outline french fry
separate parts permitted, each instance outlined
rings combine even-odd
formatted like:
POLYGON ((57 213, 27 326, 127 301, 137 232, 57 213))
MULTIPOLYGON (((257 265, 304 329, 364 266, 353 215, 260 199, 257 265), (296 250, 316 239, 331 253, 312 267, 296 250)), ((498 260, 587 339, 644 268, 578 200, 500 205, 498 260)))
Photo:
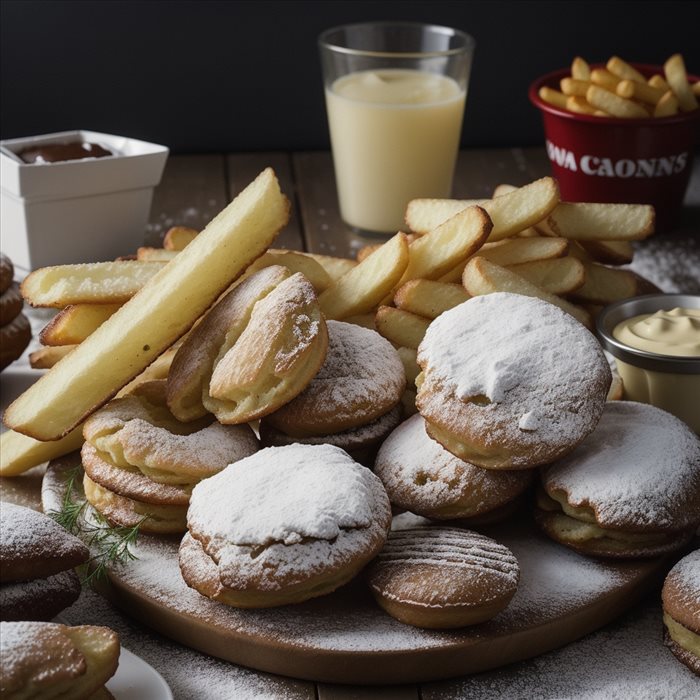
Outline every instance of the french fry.
POLYGON ((167 379, 172 362, 179 346, 179 343, 168 349, 157 358, 119 392, 119 396, 130 394, 135 388, 141 384, 151 381, 167 379))
MULTIPOLYGON (((492 199, 510 193, 518 188, 509 184, 500 184, 494 189, 492 199)), ((524 229, 515 234, 519 237, 535 237, 539 236, 538 231, 532 226, 524 229)), ((461 279, 461 273, 460 271, 459 279, 461 279)))
POLYGON ((535 261, 564 257, 569 249, 569 242, 564 238, 556 237, 521 238, 508 239, 495 243, 488 243, 478 251, 478 255, 504 267, 519 264, 535 261))
POLYGON ((620 79, 609 71, 605 69, 593 69, 591 73, 590 79, 592 83, 612 92, 614 92, 618 83, 620 82, 620 79))
POLYGON ((462 286, 458 284, 450 284, 417 278, 406 283, 398 289, 394 298, 395 305, 399 308, 430 319, 435 319, 442 313, 466 301, 470 298, 462 286))
POLYGON ((654 232, 655 216, 654 208, 650 205, 630 204, 578 203, 560 203, 547 218, 547 225, 556 235, 573 240, 640 240, 646 238, 654 232))
MULTIPOLYGON (((481 200, 480 206, 487 212, 493 223, 493 228, 489 236, 489 241, 496 241, 509 237, 542 220, 556 207, 559 201, 559 192, 557 182, 550 177, 545 177, 490 200, 481 200)), ((426 232, 435 228, 445 221, 444 215, 449 211, 458 212, 462 203, 458 200, 419 199, 409 202, 406 215, 406 221, 412 230, 426 232)))
POLYGON ((165 234, 163 242, 163 248, 172 251, 181 251, 198 235, 198 231, 189 227, 178 226, 172 227, 165 234))
POLYGON ((21 284, 22 295, 32 306, 62 308, 72 304, 88 303, 111 304, 126 302, 160 271, 165 267, 165 263, 155 262, 120 261, 113 262, 88 263, 40 268, 29 274, 21 284))
POLYGON ((591 70, 588 63, 582 58, 577 56, 573 59, 571 67, 571 74, 573 79, 589 81, 591 76, 591 70))
POLYGON ((430 323, 430 320, 409 312, 389 306, 380 306, 376 315, 375 322, 377 331, 384 337, 398 347, 417 349, 430 323))
POLYGON ((10 477, 19 475, 40 464, 57 458, 79 449, 83 443, 82 426, 81 424, 59 440, 47 442, 43 442, 11 430, 7 430, 0 435, 0 477, 10 477))
POLYGON ((617 56, 613 56, 608 61, 606 65, 607 70, 614 75, 622 80, 626 79, 645 83, 646 81, 645 77, 638 71, 626 62, 617 56))
POLYGON ((361 262, 372 253, 376 251, 383 244, 372 244, 370 245, 366 245, 360 248, 357 252, 356 256, 356 260, 359 264, 361 262))
POLYGON ((75 349, 76 345, 63 345, 59 346, 45 346, 29 354, 29 360, 30 366, 34 369, 50 369, 57 363, 75 349))
POLYGON ((585 97, 579 97, 571 96, 567 98, 567 109, 570 111, 581 114, 594 115, 595 117, 597 110, 594 108, 586 101, 585 97))
POLYGON ((533 284, 552 294, 561 295, 569 294, 583 285, 585 280, 585 273, 584 264, 576 258, 570 257, 557 258, 557 259, 528 262, 506 268, 514 272, 533 284))
POLYGON ((634 80, 624 79, 616 87, 616 94, 621 97, 628 99, 636 99, 647 103, 651 105, 656 105, 666 92, 662 89, 653 87, 644 82, 639 82, 634 80))
POLYGON ((404 367, 408 387, 415 387, 415 380, 421 370, 417 363, 417 350, 413 348, 399 347, 397 351, 404 367))
POLYGON ((178 251, 172 250, 167 250, 164 248, 157 248, 144 246, 137 249, 136 259, 139 261, 168 262, 178 254, 178 251))
POLYGON ((623 118, 643 118, 649 116, 648 112, 641 106, 635 102, 625 99, 610 91, 596 85, 591 85, 586 94, 586 98, 589 104, 596 108, 600 109, 613 116, 623 118))
POLYGON ((652 87, 656 88, 661 89, 664 93, 671 89, 670 87, 664 78, 660 74, 655 74, 648 79, 647 83, 652 87))
POLYGON ((561 92, 567 96, 576 96, 585 97, 587 90, 590 85, 590 80, 579 80, 567 77, 560 80, 561 92))
POLYGON ((634 251, 632 244, 628 241, 586 240, 579 243, 595 261, 607 264, 618 265, 628 264, 632 262, 634 251))
POLYGON ((637 280, 631 271, 611 268, 595 263, 583 263, 585 267, 585 280, 584 284, 571 293, 571 297, 582 302, 596 304, 607 304, 634 296, 639 293, 637 280))
POLYGON ((376 251, 354 267, 319 296, 319 303, 326 318, 338 320, 350 316, 367 313, 376 307, 379 303, 397 284, 406 270, 409 260, 409 248, 405 234, 399 232, 385 243, 376 251))
POLYGON ((661 117, 672 116, 678 113, 679 107, 679 102, 672 90, 669 89, 661 98, 654 108, 654 117, 661 117))
POLYGON ((678 100, 680 109, 685 112, 693 111, 698 108, 698 101, 689 85, 684 62, 681 54, 674 54, 664 63, 664 71, 666 79, 671 89, 678 100))
POLYGON ((292 274, 300 272, 306 276, 318 294, 322 293, 332 285, 332 281, 329 275, 320 263, 313 258, 296 251, 291 251, 279 249, 270 249, 251 264, 245 273, 245 278, 263 268, 275 265, 280 265, 290 270, 292 274))
POLYGON ((561 92, 546 86, 544 86, 539 89, 538 94, 543 101, 555 107, 562 109, 566 109, 566 96, 561 92))
POLYGON ((588 328, 592 328, 592 319, 586 311, 563 299, 547 292, 526 280, 519 275, 478 256, 471 259, 465 268, 463 278, 463 284, 468 293, 475 296, 499 292, 509 292, 538 298, 553 304, 557 306, 578 320, 588 328))
POLYGON ((84 340, 120 308, 120 304, 79 304, 68 306, 60 311, 44 328, 40 333, 39 338, 42 344, 48 346, 59 346, 79 344, 84 340))
POLYGON ((356 261, 350 259, 304 252, 302 255, 312 258, 321 265, 328 274, 332 282, 337 282, 343 276, 357 265, 356 261))
POLYGON ((274 171, 268 167, 219 214, 208 225, 189 245, 187 255, 177 257, 147 282, 143 288, 60 363, 50 370, 10 405, 4 416, 5 424, 12 429, 43 441, 60 439, 92 412, 103 404, 185 333, 226 288, 240 275, 251 262, 266 250, 289 218, 289 202, 280 191, 274 171))

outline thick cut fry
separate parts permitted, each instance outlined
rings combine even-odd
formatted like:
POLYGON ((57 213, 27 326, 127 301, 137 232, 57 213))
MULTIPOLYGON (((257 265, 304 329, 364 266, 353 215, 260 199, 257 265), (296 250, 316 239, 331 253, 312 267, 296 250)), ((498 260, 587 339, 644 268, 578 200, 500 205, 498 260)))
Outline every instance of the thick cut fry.
POLYGON ((292 274, 300 271, 311 283, 318 295, 331 286, 332 281, 329 275, 319 262, 314 259, 299 252, 279 249, 271 249, 254 261, 246 271, 245 276, 248 277, 264 267, 269 267, 273 265, 280 265, 290 270, 292 274))
POLYGON ((664 70, 667 81, 671 89, 678 100, 680 109, 685 112, 693 111, 698 108, 698 101, 691 88, 687 79, 687 75, 684 62, 681 54, 675 54, 668 59, 664 65, 664 70))
POLYGON ((571 74, 574 79, 590 81, 591 73, 589 65, 583 58, 577 56, 573 59, 571 67, 571 74))
POLYGON ((652 87, 661 89, 664 93, 670 89, 670 87, 664 78, 660 74, 655 74, 648 79, 647 83, 652 87))
POLYGON ((561 92, 546 86, 544 86, 539 89, 538 94, 543 101, 555 107, 562 109, 566 109, 566 96, 561 92))
MULTIPOLYGON (((494 189, 492 198, 494 198, 508 194, 518 188, 509 184, 500 184, 494 189)), ((528 227, 515 234, 519 237, 537 237, 539 234, 534 227, 528 227)), ((461 279, 461 270, 458 278, 461 279)))
POLYGON ((656 105, 666 91, 651 86, 646 83, 625 79, 620 82, 616 87, 616 94, 621 97, 629 99, 636 99, 652 105, 656 105))
MULTIPOLYGON (((488 240, 495 241, 511 236, 546 218, 559 202, 559 191, 556 181, 549 177, 545 177, 490 200, 482 200, 478 205, 488 213, 493 223, 493 228, 488 240)), ((410 201, 407 210, 406 221, 412 230, 426 232, 436 228, 445 221, 445 214, 449 212, 455 213, 467 205, 459 200, 419 199, 410 201)))
POLYGON ((637 295, 639 291, 636 277, 631 271, 610 268, 594 263, 583 263, 585 267, 585 283, 570 295, 577 300, 583 302, 597 304, 607 304, 637 295))
POLYGON ((82 424, 57 441, 43 442, 11 430, 7 430, 0 435, 0 477, 9 477, 21 474, 36 466, 79 449, 83 443, 82 424))
POLYGON ((580 242, 582 246, 591 257, 598 262, 615 265, 622 265, 631 263, 633 258, 634 250, 632 244, 628 241, 589 240, 580 242))
POLYGON ((645 239, 654 232, 655 216, 654 208, 650 205, 634 204, 577 203, 562 203, 547 217, 547 224, 556 235, 573 240, 638 240, 645 239))
POLYGON ((289 202, 280 191, 274 171, 268 167, 224 209, 188 247, 187 255, 178 256, 147 282, 141 290, 59 364, 42 377, 9 406, 5 414, 5 422, 8 427, 40 440, 55 440, 64 436, 88 415, 104 403, 185 333, 226 288, 258 257, 268 248, 289 217, 289 202))
POLYGON ((620 82, 620 78, 619 78, 605 69, 596 69, 592 70, 590 79, 592 83, 611 91, 614 92, 618 83, 620 82))
POLYGON ((442 313, 466 301, 470 298, 462 286, 458 284, 450 284, 422 279, 418 279, 407 282, 398 289, 394 298, 395 305, 399 308, 430 319, 435 319, 442 313))
POLYGON ((123 388, 119 391, 119 396, 130 394, 137 387, 141 384, 151 381, 162 380, 167 379, 172 362, 179 346, 179 343, 167 350, 157 358, 145 369, 123 388))
POLYGON ((178 251, 170 250, 164 248, 144 247, 146 246, 137 248, 137 254, 136 256, 138 261, 147 262, 168 262, 174 258, 178 253, 178 251))
POLYGON ((591 84, 589 80, 579 80, 567 77, 562 79, 560 82, 561 92, 567 96, 576 96, 585 97, 588 88, 591 84))
POLYGON ((52 346, 72 345, 81 343, 120 308, 119 304, 80 304, 68 306, 57 314, 40 333, 40 341, 43 345, 52 346))
POLYGON ((597 110, 590 105, 589 104, 584 97, 571 96, 567 98, 567 109, 575 113, 591 115, 596 115, 597 110))
POLYGON ((417 352, 415 348, 399 347, 397 351, 404 367, 408 387, 415 387, 415 380, 421 370, 417 363, 417 352))
POLYGON ((379 243, 377 244, 365 245, 357 251, 356 257, 356 261, 359 263, 363 261, 367 257, 378 249, 383 244, 379 243))
POLYGON ((582 262, 572 257, 557 258, 559 259, 534 261, 512 266, 507 268, 549 293, 560 295, 569 294, 583 285, 585 278, 585 270, 582 262))
POLYGON ((608 61, 606 65, 607 70, 614 75, 622 80, 626 79, 645 83, 646 81, 645 77, 638 71, 622 59, 617 56, 613 56, 608 61))
POLYGON ((501 266, 508 266, 540 260, 563 257, 567 252, 570 243, 564 238, 558 237, 536 237, 538 238, 509 239, 491 244, 487 244, 480 249, 477 254, 501 266))
POLYGON ((405 347, 417 349, 428 327, 430 320, 409 312, 389 306, 380 306, 376 315, 375 322, 377 331, 388 340, 398 347, 405 347))
POLYGON ((350 259, 303 252, 302 255, 312 258, 322 266, 329 276, 332 282, 336 282, 357 265, 356 261, 350 259))
POLYGON ((586 98, 589 104, 596 108, 600 109, 613 116, 623 118, 644 118, 649 116, 649 113, 641 106, 635 102, 620 97, 616 94, 596 85, 592 85, 588 90, 586 94, 586 98))
POLYGON ((164 248, 171 251, 181 251, 198 235, 198 231, 189 227, 177 226, 169 229, 164 236, 163 245, 164 248))
POLYGON ((30 366, 34 369, 50 369, 62 359, 75 349, 76 345, 62 345, 60 346, 49 346, 43 347, 29 354, 29 360, 30 366))
POLYGON ((88 263, 40 268, 29 274, 21 284, 22 295, 32 306, 62 308, 72 304, 89 303, 106 304, 123 303, 127 301, 161 270, 166 266, 159 262, 118 261, 113 262, 88 263))
POLYGON ((677 115, 679 108, 678 100, 671 90, 669 89, 661 98, 654 108, 654 117, 663 117, 677 115))
POLYGON ((463 279, 463 284, 468 293, 475 296, 499 292, 509 292, 539 298, 557 306, 578 320, 588 328, 592 328, 592 319, 586 311, 558 297, 543 290, 512 271, 497 265, 477 256, 470 261, 465 268, 463 279))
POLYGON ((399 232, 373 253, 346 274, 319 296, 319 303, 323 312, 327 319, 340 320, 347 317, 370 312, 395 286, 401 278, 408 265, 409 257, 408 245, 405 234, 399 232))

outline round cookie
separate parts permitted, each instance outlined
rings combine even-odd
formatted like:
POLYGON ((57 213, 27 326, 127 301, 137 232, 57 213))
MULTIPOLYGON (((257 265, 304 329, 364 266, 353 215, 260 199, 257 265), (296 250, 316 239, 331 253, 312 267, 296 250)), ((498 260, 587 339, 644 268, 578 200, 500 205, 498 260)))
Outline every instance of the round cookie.
POLYGON ((462 460, 490 469, 527 469, 553 461, 568 453, 594 429, 601 415, 611 380, 610 369, 598 341, 586 328, 558 307, 535 298, 509 293, 495 293, 473 298, 442 314, 431 323, 419 347, 417 359, 422 371, 418 378, 417 407, 426 420, 428 434, 462 460))
POLYGON ((700 550, 695 550, 679 561, 671 570, 665 580, 662 591, 664 630, 664 642, 678 659, 689 667, 696 675, 700 676, 700 550))
POLYGON ((181 544, 179 558, 182 575, 187 584, 206 596, 235 607, 260 608, 299 602, 331 592, 354 577, 383 547, 391 522, 390 504, 380 481, 370 470, 356 463, 341 449, 327 445, 297 445, 267 448, 232 465, 219 474, 198 484, 194 489, 187 518, 189 531, 181 544))
POLYGON ((367 570, 367 579, 371 590, 379 605, 388 613, 402 622, 419 627, 440 629, 461 627, 482 622, 492 618, 506 607, 516 592, 519 578, 519 568, 516 558, 508 548, 485 536, 464 529, 441 526, 424 526, 392 531, 383 549, 367 570))
POLYGON ((21 312, 8 324, 0 327, 0 371, 4 370, 6 367, 16 360, 19 359, 31 340, 31 326, 26 316, 21 312))
POLYGON ((11 285, 14 277, 14 268, 12 262, 6 255, 0 253, 0 294, 4 293, 11 285))
POLYGON ((323 436, 338 433, 371 423, 390 411, 400 402, 406 383, 405 372, 399 356, 392 345, 375 331, 352 324, 328 320, 329 346, 325 362, 307 388, 292 401, 264 419, 273 428, 290 436, 299 437, 323 436))
POLYGON ((137 469, 152 480, 166 484, 188 485, 219 472, 230 463, 248 456, 258 449, 258 441, 249 425, 225 426, 213 421, 211 416, 187 423, 180 422, 170 413, 166 401, 166 382, 162 380, 142 383, 129 395, 112 401, 89 417, 84 425, 83 432, 86 441, 98 450, 99 456, 117 466, 130 471, 137 469))
POLYGON ((71 569, 43 578, 38 578, 33 580, 10 583, 4 583, 0 585, 0 621, 19 621, 23 620, 44 621, 49 621, 77 600, 81 591, 81 586, 79 578, 75 571, 71 569))
POLYGON ((23 299, 19 290, 19 285, 13 282, 5 291, 0 294, 0 326, 8 325, 22 310, 23 306, 23 299))
POLYGON ((465 519, 493 514, 497 520, 499 515, 507 516, 509 509, 504 507, 518 497, 532 481, 532 471, 500 471, 483 469, 459 459, 426 434, 424 419, 417 413, 399 426, 382 444, 373 469, 382 481, 393 506, 429 518, 441 520, 465 519))
POLYGON ((679 549, 692 538, 700 520, 700 440, 685 423, 665 411, 643 403, 616 401, 607 403, 599 424, 591 436, 568 456, 542 470, 542 489, 538 495, 536 520, 546 534, 565 545, 587 554, 622 558, 655 556, 679 549))

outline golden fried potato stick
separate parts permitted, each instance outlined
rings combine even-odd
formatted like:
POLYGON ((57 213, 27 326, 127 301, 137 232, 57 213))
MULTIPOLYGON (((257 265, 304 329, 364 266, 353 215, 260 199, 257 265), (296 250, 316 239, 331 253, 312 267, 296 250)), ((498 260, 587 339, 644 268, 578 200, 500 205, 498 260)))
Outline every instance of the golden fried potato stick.
POLYGON ((344 275, 357 265, 357 261, 349 259, 305 252, 299 254, 301 254, 314 260, 322 266, 329 276, 332 282, 336 282, 344 275))
POLYGON ((599 111, 591 106, 584 97, 572 96, 567 98, 567 109, 570 111, 581 114, 596 116, 599 111))
POLYGON ((687 112, 698 109, 698 101, 691 88, 688 82, 687 75, 684 62, 681 54, 675 54, 668 59, 664 65, 664 70, 667 81, 678 101, 682 111, 687 112))
POLYGON ((179 226, 171 227, 165 234, 163 242, 163 248, 170 251, 181 251, 198 235, 198 231, 189 227, 179 226))
POLYGON ((582 263, 585 267, 585 280, 584 284, 571 293, 571 297, 582 302, 605 305, 617 301, 635 296, 641 292, 637 277, 629 270, 609 268, 595 263, 582 263))
POLYGON ((576 96, 585 97, 587 89, 591 84, 589 80, 577 80, 573 78, 567 77, 560 81, 561 92, 565 95, 570 96, 576 96))
POLYGON ((573 257, 568 256, 561 258, 529 262, 507 267, 508 269, 544 290, 552 294, 561 295, 569 294, 583 285, 585 280, 585 273, 584 264, 579 260, 573 257))
POLYGON ((43 442, 11 430, 7 430, 0 435, 0 477, 9 477, 19 475, 40 464, 62 456, 79 449, 83 442, 82 423, 58 441, 43 442))
POLYGON ((621 97, 628 99, 636 99, 652 105, 656 105, 666 92, 662 89, 653 87, 648 84, 632 80, 624 79, 616 86, 616 94, 621 97))
POLYGON ((60 311, 42 330, 39 337, 41 344, 48 346, 57 346, 78 344, 83 341, 119 309, 121 304, 78 304, 68 306, 60 311))
POLYGON ((614 265, 622 265, 631 263, 633 259, 634 249, 630 241, 589 240, 585 241, 581 241, 580 244, 593 259, 598 262, 614 265))
POLYGON ((187 255, 179 256, 163 267, 139 292, 60 363, 41 378, 9 406, 4 417, 7 427, 43 441, 60 439, 92 412, 102 405, 188 330, 225 289, 258 257, 268 248, 289 217, 290 202, 282 195, 274 170, 267 168, 219 214, 207 226, 188 247, 187 255))
POLYGON ((647 238, 654 232, 655 214, 653 206, 641 204, 579 203, 560 203, 547 218, 547 225, 554 234, 572 240, 639 240, 647 238))
POLYGON ((377 331, 388 340, 397 346, 417 349, 431 321, 418 315, 389 306, 380 306, 377 312, 375 322, 377 331))
POLYGON ((179 251, 169 250, 162 248, 148 247, 138 247, 136 257, 138 261, 149 262, 168 262, 171 260, 177 255, 179 251))
POLYGON ((406 283, 399 288, 394 297, 394 303, 399 308, 430 319, 435 319, 442 313, 468 300, 469 296, 460 284, 439 282, 423 279, 416 279, 406 283))
POLYGON ((652 87, 660 89, 664 92, 670 90, 670 87, 664 78, 660 74, 655 74, 648 79, 647 83, 652 87))
POLYGON ((589 81, 591 77, 591 70, 589 64, 582 58, 577 56, 572 60, 571 71, 572 78, 579 80, 584 80, 589 81))
POLYGON ((618 56, 613 56, 608 61, 606 65, 607 70, 614 75, 622 80, 633 80, 644 84, 646 81, 645 77, 638 71, 618 56))
POLYGON ((596 85, 591 85, 587 91, 586 98, 589 104, 596 108, 604 111, 610 115, 621 118, 644 118, 649 116, 649 113, 639 104, 630 100, 620 97, 616 94, 596 85))
POLYGON ((605 69, 593 69, 590 78, 591 82, 610 91, 614 92, 618 83, 620 82, 620 78, 605 69))
POLYGON ((30 366, 34 369, 50 369, 62 359, 75 349, 76 345, 64 345, 60 346, 45 346, 29 354, 29 360, 30 366))
POLYGON ((679 108, 679 102, 672 90, 669 89, 661 98, 654 108, 654 117, 663 117, 677 115, 679 108))

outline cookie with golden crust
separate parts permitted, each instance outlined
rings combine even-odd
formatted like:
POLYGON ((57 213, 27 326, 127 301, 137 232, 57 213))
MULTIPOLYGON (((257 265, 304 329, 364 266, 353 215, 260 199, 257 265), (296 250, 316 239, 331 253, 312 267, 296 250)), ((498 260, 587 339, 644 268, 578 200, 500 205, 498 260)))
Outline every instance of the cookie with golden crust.
POLYGON ((305 391, 280 409, 266 417, 264 421, 277 430, 293 437, 309 437, 335 434, 371 423, 387 413, 400 402, 406 383, 405 372, 399 356, 392 345, 375 331, 357 325, 335 321, 328 321, 329 345, 326 360, 305 391))
POLYGON ((120 647, 118 635, 108 628, 88 625, 70 627, 65 625, 45 622, 1 622, 0 627, 0 654, 3 660, 0 670, 0 694, 8 700, 62 698, 81 700, 89 698, 103 686, 116 671, 119 659, 120 647))
POLYGON ((689 667, 696 675, 700 676, 700 550, 695 550, 679 561, 671 570, 665 580, 662 591, 664 630, 664 642, 678 659, 689 667))
POLYGON ((96 448, 99 456, 118 467, 131 471, 138 470, 153 481, 174 485, 191 485, 224 469, 228 464, 251 454, 258 449, 258 441, 249 425, 235 426, 220 425, 210 416, 186 423, 179 421, 170 411, 166 402, 166 383, 162 380, 140 384, 127 396, 113 400, 95 413, 85 422, 83 432, 86 442, 96 448))
POLYGON ((377 602, 385 611, 402 622, 419 627, 439 629, 460 627, 480 623, 492 618, 506 607, 516 592, 519 578, 519 568, 516 558, 508 548, 492 539, 468 530, 443 526, 423 526, 392 531, 383 549, 367 570, 367 580, 377 602))
POLYGON ((331 592, 354 577, 383 547, 391 522, 391 508, 381 482, 370 470, 356 463, 341 449, 327 445, 296 445, 267 448, 232 465, 223 472, 198 484, 194 489, 187 518, 189 531, 180 546, 179 559, 184 581, 204 595, 234 607, 261 608, 299 602, 331 592))
POLYGON ((607 404, 600 422, 591 436, 569 455, 542 470, 542 488, 538 496, 536 519, 546 534, 563 544, 587 554, 621 558, 655 556, 682 548, 692 537, 700 522, 700 439, 679 419, 660 409, 646 404, 624 401, 614 401, 607 404))
POLYGON ((422 371, 418 378, 417 408, 426 420, 428 434, 462 460, 490 469, 528 469, 550 462, 565 455, 593 431, 602 413, 611 379, 610 369, 596 338, 577 321, 556 306, 535 298, 509 293, 496 293, 473 298, 444 313, 431 323, 419 347, 417 359, 422 371))
POLYGON ((441 520, 448 520, 483 517, 489 514, 506 517, 509 511, 503 507, 518 497, 533 480, 532 471, 500 471, 483 469, 459 459, 426 434, 424 418, 416 413, 394 430, 381 446, 375 462, 374 471, 384 484, 392 506, 426 517, 441 520))

